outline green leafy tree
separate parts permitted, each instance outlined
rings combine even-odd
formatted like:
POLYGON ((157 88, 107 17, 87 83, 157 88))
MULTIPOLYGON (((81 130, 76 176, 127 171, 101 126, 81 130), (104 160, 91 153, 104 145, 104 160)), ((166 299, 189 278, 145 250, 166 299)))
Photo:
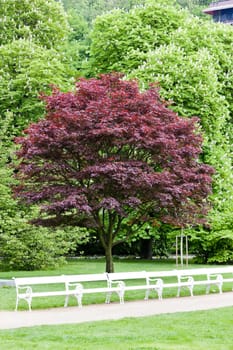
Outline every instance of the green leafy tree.
POLYGON ((141 0, 101 0, 94 1, 82 0, 63 0, 62 3, 63 3, 68 15, 68 20, 71 30, 68 40, 63 44, 61 49, 64 55, 65 61, 72 71, 73 76, 92 76, 86 63, 89 59, 90 53, 90 47, 91 41, 90 34, 93 20, 98 16, 115 8, 120 8, 124 12, 139 4, 141 5, 145 2, 141 0))
POLYGON ((70 72, 70 74, 76 77, 82 74, 81 70, 82 70, 83 65, 89 57, 90 45, 90 41, 89 32, 90 30, 88 22, 81 16, 78 10, 71 9, 67 11, 67 18, 71 29, 69 34, 68 39, 62 46, 60 50, 62 53, 62 60, 66 65, 66 66, 70 72))
POLYGON ((70 78, 67 73, 65 65, 61 61, 61 56, 57 51, 45 49, 27 40, 22 39, 0 46, 0 88, 1 92, 0 101, 0 109, 2 116, 7 111, 11 111, 14 115, 13 124, 11 130, 13 135, 18 133, 28 125, 30 121, 36 120, 43 114, 44 108, 43 104, 38 98, 40 91, 48 92, 51 91, 51 84, 57 85, 61 87, 69 87, 70 78))
POLYGON ((2 0, 0 8, 0 45, 3 45, 15 40, 22 39, 31 40, 42 47, 50 48, 59 46, 64 39, 65 39, 68 32, 68 25, 64 11, 60 3, 53 0, 2 0))
POLYGON ((144 61, 146 53, 151 50, 160 45, 169 43, 169 37, 172 32, 182 26, 187 15, 184 11, 180 11, 172 5, 168 5, 166 2, 160 3, 152 1, 146 6, 133 9, 127 13, 122 10, 116 10, 103 16, 98 17, 95 21, 92 36, 92 41, 90 54, 91 58, 90 63, 92 74, 105 72, 116 71, 129 72, 140 65, 144 61))
POLYGON ((1 2, 0 15, 1 19, 0 24, 0 87, 1 91, 0 106, 0 113, 3 117, 6 111, 11 111, 14 115, 12 130, 13 134, 20 132, 32 120, 36 120, 39 114, 41 115, 43 108, 42 103, 37 99, 40 91, 48 92, 52 83, 61 87, 67 86, 69 80, 67 66, 62 63, 62 56, 58 49, 67 38, 69 28, 66 16, 61 4, 51 0, 13 0, 5 0, 1 2))
MULTIPOLYGON (((232 107, 233 85, 232 52, 233 30, 231 26, 215 24, 195 17, 174 7, 174 2, 163 3, 150 1, 147 6, 133 10, 126 14, 118 11, 97 18, 93 31, 93 39, 90 64, 92 73, 103 70, 108 71, 114 70, 127 72, 129 78, 138 78, 142 89, 148 88, 149 83, 158 81, 161 87, 161 95, 166 99, 171 101, 170 108, 184 116, 191 116, 196 115, 200 117, 202 129, 204 136, 204 147, 201 159, 215 167, 216 171, 214 178, 214 189, 212 200, 214 207, 209 216, 211 227, 210 234, 220 237, 221 233, 217 224, 217 217, 222 220, 222 227, 228 227, 229 235, 233 235, 231 215, 233 194, 232 159, 232 129, 233 111, 232 107)), ((215 243, 211 256, 212 262, 217 252, 215 243)), ((201 237, 205 241, 205 234, 201 237)))
POLYGON ((75 230, 71 227, 66 230, 51 230, 44 228, 36 228, 31 226, 28 221, 37 214, 38 209, 24 206, 19 206, 16 201, 12 198, 12 192, 10 186, 17 184, 12 175, 13 171, 9 164, 14 156, 15 148, 12 144, 8 134, 9 126, 12 122, 13 113, 7 112, 4 118, 0 118, 0 212, 0 255, 5 269, 23 269, 30 270, 48 268, 54 267, 61 263, 64 263, 64 255, 76 250, 79 244, 86 242, 88 235, 87 231, 83 229, 77 229, 75 230))
MULTIPOLYGON (((151 82, 155 80, 160 82, 163 97, 172 101, 171 108, 182 115, 199 115, 201 118, 201 124, 205 135, 204 152, 201 159, 215 167, 216 171, 214 179, 212 200, 214 207, 209 216, 209 220, 211 227, 211 231, 200 229, 191 231, 197 243, 206 246, 205 259, 206 261, 207 251, 209 255, 209 261, 224 261, 232 258, 231 254, 226 252, 231 250, 233 237, 231 213, 232 209, 233 187, 232 164, 232 151, 230 139, 227 130, 231 125, 229 122, 232 109, 231 100, 227 98, 228 94, 224 89, 230 89, 229 80, 229 74, 225 82, 221 75, 224 71, 228 73, 231 68, 226 65, 226 71, 221 61, 215 58, 217 54, 212 46, 212 52, 207 48, 201 48, 197 51, 194 50, 193 41, 189 40, 192 47, 190 51, 173 43, 169 45, 160 47, 147 55, 147 59, 145 63, 131 74, 131 77, 136 77, 140 79, 142 85, 146 86, 151 82), (221 244, 225 239, 229 243, 221 244), (221 252, 225 246, 226 253, 221 252)), ((230 58, 229 54, 228 63, 230 58)))
MULTIPOLYGON (((10 186, 14 183, 12 179, 12 169, 8 166, 12 160, 14 147, 11 142, 14 136, 19 134, 32 120, 36 120, 44 114, 44 104, 37 98, 42 90, 48 94, 51 90, 51 83, 65 89, 69 87, 71 76, 66 64, 62 63, 63 57, 58 49, 67 37, 68 29, 66 16, 60 4, 53 1, 38 0, 26 1, 19 1, 5 0, 1 2, 0 11, 0 88, 1 92, 0 101, 0 124, 1 128, 0 161, 0 193, 0 253, 8 267, 32 269, 53 265, 64 254, 79 242, 77 231, 74 235, 61 231, 52 232, 46 229, 35 230, 26 222, 36 215, 37 208, 30 209, 26 206, 20 206, 12 199, 10 186)), ((85 235, 81 233, 80 238, 85 235)))
POLYGON ((122 9, 126 11, 138 5, 143 5, 145 2, 145 0, 90 0, 62 0, 62 2, 66 11, 71 10, 79 11, 78 12, 85 20, 90 25, 92 24, 91 23, 97 16, 112 10, 116 8, 118 8, 122 9))

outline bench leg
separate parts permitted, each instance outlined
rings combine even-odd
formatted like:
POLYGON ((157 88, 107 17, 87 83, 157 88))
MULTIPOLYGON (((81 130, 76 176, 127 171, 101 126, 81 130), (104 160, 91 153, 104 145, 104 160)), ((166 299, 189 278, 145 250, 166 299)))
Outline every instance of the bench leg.
MULTIPOLYGON (((72 294, 76 299, 77 300, 77 304, 81 309, 82 305, 82 298, 83 294, 81 293, 77 293, 75 294, 76 293, 72 294)), ((68 306, 69 296, 70 295, 66 295, 64 307, 67 307, 68 306)))
MULTIPOLYGON (((193 285, 189 285, 187 286, 183 286, 183 288, 187 287, 190 293, 190 296, 193 297, 193 285)), ((180 294, 182 286, 179 286, 178 289, 177 293, 177 297, 180 297, 180 294)))
POLYGON ((67 307, 68 305, 69 299, 69 295, 66 295, 64 307, 67 307))
POLYGON ((124 300, 125 288, 124 290, 125 286, 125 283, 122 281, 121 280, 118 284, 118 286, 120 289, 117 293, 119 297, 120 301, 120 304, 124 304, 124 300))
POLYGON ((161 288, 157 290, 158 298, 160 300, 162 300, 162 294, 163 290, 161 288))
POLYGON ((31 313, 31 301, 32 300, 28 301, 28 304, 29 310, 31 313))
POLYGON ((16 312, 18 309, 18 299, 17 297, 15 310, 16 312))
POLYGON ((76 299, 77 299, 77 303, 79 308, 82 308, 82 296, 84 295, 81 294, 77 294, 79 295, 75 295, 76 299))
MULTIPOLYGON (((124 304, 124 297, 125 289, 124 291, 125 283, 122 281, 115 281, 116 284, 117 282, 117 290, 113 291, 116 292, 119 298, 120 304, 124 304)), ((111 290, 108 292, 107 292, 106 296, 105 303, 109 304, 111 300, 112 291, 111 290)), ((109 284, 108 287, 110 289, 111 289, 112 285, 113 284, 109 284)))
POLYGON ((18 311, 19 300, 22 299, 26 301, 28 306, 28 310, 31 312, 32 310, 31 305, 32 301, 32 297, 30 296, 23 298, 18 298, 17 296, 15 311, 18 311))
POLYGON ((149 299, 150 289, 147 289, 146 291, 144 300, 148 300, 149 299))
POLYGON ((27 302, 29 311, 31 312, 32 308, 31 310, 32 297, 30 296, 24 299, 26 302, 27 302))
POLYGON ((157 293, 158 297, 158 300, 162 300, 162 291, 163 291, 161 287, 157 287, 159 288, 152 288, 151 290, 149 287, 146 291, 144 300, 148 300, 149 298, 150 291, 153 290, 157 293))
MULTIPOLYGON (((120 304, 124 304, 124 290, 119 290, 121 291, 117 291, 117 293, 119 297, 120 304)), ((110 304, 112 292, 108 292, 106 295, 105 303, 108 304, 110 304)))
POLYGON ((222 283, 218 283, 220 284, 217 284, 218 290, 219 288, 219 293, 222 294, 222 283))
POLYGON ((113 293, 109 292, 106 294, 106 295, 105 303, 108 304, 109 304, 111 299, 111 294, 113 293))
POLYGON ((193 286, 188 286, 188 288, 190 292, 190 296, 193 297, 193 286))
POLYGON ((66 291, 67 293, 65 299, 64 307, 67 307, 68 305, 69 300, 69 296, 72 295, 76 298, 78 306, 81 307, 82 307, 83 288, 83 285, 80 283, 69 283, 67 284, 66 285, 66 291))
MULTIPOLYGON (((219 283, 214 284, 217 286, 220 294, 222 294, 222 285, 223 284, 219 283)), ((211 285, 209 283, 206 288, 206 294, 209 294, 211 285)))
POLYGON ((25 300, 28 305, 29 312, 30 310, 31 312, 32 295, 32 288, 29 286, 16 286, 16 304, 15 311, 18 311, 18 307, 20 299, 21 299, 25 300))
POLYGON ((124 290, 120 290, 122 291, 118 292, 119 300, 120 300, 120 304, 124 304, 124 290))

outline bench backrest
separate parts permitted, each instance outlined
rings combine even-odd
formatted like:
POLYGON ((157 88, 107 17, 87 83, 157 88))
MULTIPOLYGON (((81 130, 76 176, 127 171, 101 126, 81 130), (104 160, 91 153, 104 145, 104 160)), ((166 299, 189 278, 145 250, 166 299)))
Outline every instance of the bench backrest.
POLYGON ((31 277, 23 277, 13 278, 14 281, 16 286, 24 286, 40 284, 54 284, 65 283, 65 276, 63 275, 59 275, 61 276, 49 276, 31 277))
POLYGON ((88 282, 107 281, 107 274, 105 273, 100 273, 98 274, 89 274, 71 275, 66 275, 64 276, 67 283, 68 282, 72 283, 79 282, 88 282))
POLYGON ((142 279, 146 279, 146 271, 140 271, 136 272, 134 271, 132 272, 123 272, 109 273, 107 274, 109 282, 110 281, 118 281, 125 280, 142 279))
POLYGON ((212 268, 185 269, 181 270, 159 271, 142 271, 124 272, 108 273, 90 274, 70 275, 50 276, 28 277, 21 277, 13 278, 14 282, 16 286, 24 286, 40 284, 53 284, 79 282, 85 282, 104 281, 109 282, 113 281, 130 280, 156 278, 170 277, 191 276, 217 274, 229 274, 233 273, 233 264, 232 266, 212 268))
POLYGON ((102 281, 107 281, 107 277, 106 273, 103 273, 99 274, 90 274, 70 275, 50 276, 28 277, 23 277, 13 278, 14 281, 16 286, 23 286, 41 284, 55 284, 71 282, 81 282, 102 281))
POLYGON ((156 278, 171 277, 175 277, 173 276, 177 277, 177 270, 171 270, 169 271, 147 271, 147 278, 156 278))
POLYGON ((146 273, 148 278, 156 278, 171 277, 190 276, 206 275, 205 276, 212 274, 222 274, 233 273, 233 266, 228 266, 226 267, 206 268, 188 269, 178 270, 158 271, 147 271, 146 273))
POLYGON ((178 275, 186 276, 190 275, 194 276, 201 275, 220 274, 222 274, 233 273, 233 266, 228 266, 226 267, 220 267, 212 268, 214 267, 208 268, 189 269, 181 270, 177 270, 178 275))

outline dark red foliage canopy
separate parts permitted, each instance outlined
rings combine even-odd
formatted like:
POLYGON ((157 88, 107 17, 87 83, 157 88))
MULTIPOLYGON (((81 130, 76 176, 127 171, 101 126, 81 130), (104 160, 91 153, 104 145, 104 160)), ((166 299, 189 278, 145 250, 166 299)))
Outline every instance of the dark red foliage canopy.
POLYGON ((140 92, 136 81, 127 81, 117 74, 108 74, 95 79, 81 79, 77 84, 75 92, 63 93, 55 88, 51 96, 42 96, 47 105, 47 114, 45 118, 29 126, 23 137, 19 137, 16 142, 21 146, 17 154, 20 161, 17 174, 20 183, 15 190, 15 195, 30 204, 40 204, 42 209, 37 224, 50 225, 70 224, 89 226, 101 231, 112 230, 119 231, 122 222, 131 217, 132 222, 152 219, 180 226, 190 223, 202 222, 208 207, 207 197, 211 190, 211 180, 212 168, 197 161, 201 152, 202 137, 196 130, 197 118, 188 119, 180 117, 168 108, 160 98, 156 87, 151 87, 148 91, 140 92))

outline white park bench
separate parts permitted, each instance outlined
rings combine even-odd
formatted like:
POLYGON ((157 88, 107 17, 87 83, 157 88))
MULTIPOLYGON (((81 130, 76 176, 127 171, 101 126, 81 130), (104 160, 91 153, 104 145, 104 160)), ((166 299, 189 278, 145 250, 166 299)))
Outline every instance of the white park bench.
MULTIPOLYGON (((145 271, 137 272, 126 272, 108 273, 108 285, 110 289, 115 285, 121 288, 122 292, 121 299, 121 303, 124 304, 124 295, 126 291, 141 290, 145 290, 146 294, 145 299, 148 299, 147 295, 149 295, 149 291, 154 290, 157 294, 160 301, 162 298, 163 282, 161 278, 155 278, 149 281, 147 277, 147 272, 145 271), (134 282, 130 286, 128 283, 130 280, 134 282)), ((106 299, 106 303, 110 303, 111 296, 112 292, 108 292, 106 299)))
MULTIPOLYGON (((95 274, 65 275, 57 276, 35 277, 18 278, 14 278, 14 281, 16 289, 16 305, 15 310, 18 311, 18 305, 20 300, 26 300, 30 312, 31 310, 32 299, 36 297, 63 296, 65 296, 65 300, 64 307, 68 306, 69 298, 70 296, 74 296, 77 300, 78 306, 81 307, 83 294, 98 293, 108 293, 109 291, 107 275, 105 272, 100 274, 95 274), (85 282, 101 282, 104 281, 106 286, 100 287, 96 287, 96 286, 88 288, 84 287, 82 283, 85 282), (46 290, 38 291, 36 287, 41 285, 46 286, 46 290), (51 284, 56 285, 56 290, 47 290, 49 285, 53 285, 51 284)), ((111 292, 117 292, 120 297, 121 293, 120 287, 115 287, 111 289, 111 292)))
POLYGON ((37 297, 59 296, 63 296, 66 295, 65 284, 65 280, 64 276, 46 276, 44 277, 27 277, 13 278, 14 280, 15 285, 16 289, 16 305, 15 310, 17 311, 19 303, 20 300, 24 300, 26 301, 28 305, 29 311, 31 311, 31 308, 32 298, 37 297), (50 285, 53 284, 58 284, 63 286, 59 289, 61 290, 43 291, 34 291, 32 287, 32 286, 41 285, 50 285))
POLYGON ((108 281, 108 273, 101 273, 99 274, 91 274, 69 275, 65 275, 65 282, 66 292, 65 307, 68 306, 69 297, 72 295, 76 297, 79 307, 82 307, 82 299, 84 294, 100 293, 104 293, 109 294, 107 293, 113 292, 117 293, 119 297, 120 303, 122 303, 122 287, 121 285, 114 287, 110 287, 108 281), (91 286, 89 282, 105 282, 104 286, 96 287, 96 284, 91 286), (83 285, 84 281, 88 283, 88 287, 83 285))
POLYGON ((106 293, 106 303, 110 303, 110 299, 113 292, 119 296, 119 300, 122 305, 124 302, 124 295, 126 290, 144 290, 151 289, 156 290, 160 300, 162 293, 162 280, 160 279, 154 283, 149 285, 146 279, 146 272, 134 272, 112 273, 91 274, 69 275, 38 277, 14 278, 16 289, 16 307, 15 309, 17 312, 19 301, 24 300, 27 302, 29 310, 31 311, 32 298, 36 297, 65 296, 65 301, 64 306, 68 307, 69 297, 73 296, 77 299, 77 303, 80 308, 82 305, 82 299, 84 294, 99 293, 106 293), (32 288, 32 286, 47 285, 46 290, 48 285, 59 284, 59 290, 47 290, 39 291, 32 288), (84 282, 102 282, 106 282, 105 286, 100 287, 92 286, 83 286, 84 282), (123 280, 141 280, 140 284, 127 286, 123 280))
MULTIPOLYGON (((162 271, 157 271, 147 272, 148 283, 153 283, 154 279, 162 278, 163 284, 163 288, 177 288, 177 297, 181 296, 180 295, 181 289, 186 288, 189 290, 191 296, 193 296, 193 291, 195 286, 199 286, 203 285, 206 286, 206 293, 207 295, 210 291, 211 286, 216 286, 221 295, 222 291, 223 283, 233 283, 233 266, 228 266, 226 267, 209 268, 187 269, 182 270, 162 271), (167 277, 175 277, 175 282, 165 282, 163 279, 167 277)), ((148 289, 146 299, 149 295, 150 289, 148 289)))
POLYGON ((147 300, 151 291, 156 292, 161 301, 164 288, 177 288, 177 296, 180 296, 181 288, 188 288, 191 296, 193 296, 193 287, 202 285, 206 286, 206 293, 209 293, 211 286, 217 286, 219 293, 222 293, 222 288, 224 283, 233 283, 233 266, 209 268, 188 269, 165 271, 151 271, 125 272, 109 273, 91 274, 69 275, 38 277, 13 278, 16 288, 16 311, 20 300, 26 300, 29 310, 31 311, 32 298, 37 297, 64 296, 65 300, 64 307, 68 306, 70 296, 76 297, 78 306, 82 307, 82 299, 84 294, 99 293, 106 293, 106 303, 110 303, 112 293, 117 293, 120 304, 124 304, 125 291, 145 290, 145 300, 147 300), (46 286, 43 290, 34 287, 38 286, 46 286), (49 288, 50 285, 57 285, 56 288, 49 288), (172 281, 168 280, 168 278, 172 278, 172 281), (101 281, 102 286, 99 286, 101 281))

